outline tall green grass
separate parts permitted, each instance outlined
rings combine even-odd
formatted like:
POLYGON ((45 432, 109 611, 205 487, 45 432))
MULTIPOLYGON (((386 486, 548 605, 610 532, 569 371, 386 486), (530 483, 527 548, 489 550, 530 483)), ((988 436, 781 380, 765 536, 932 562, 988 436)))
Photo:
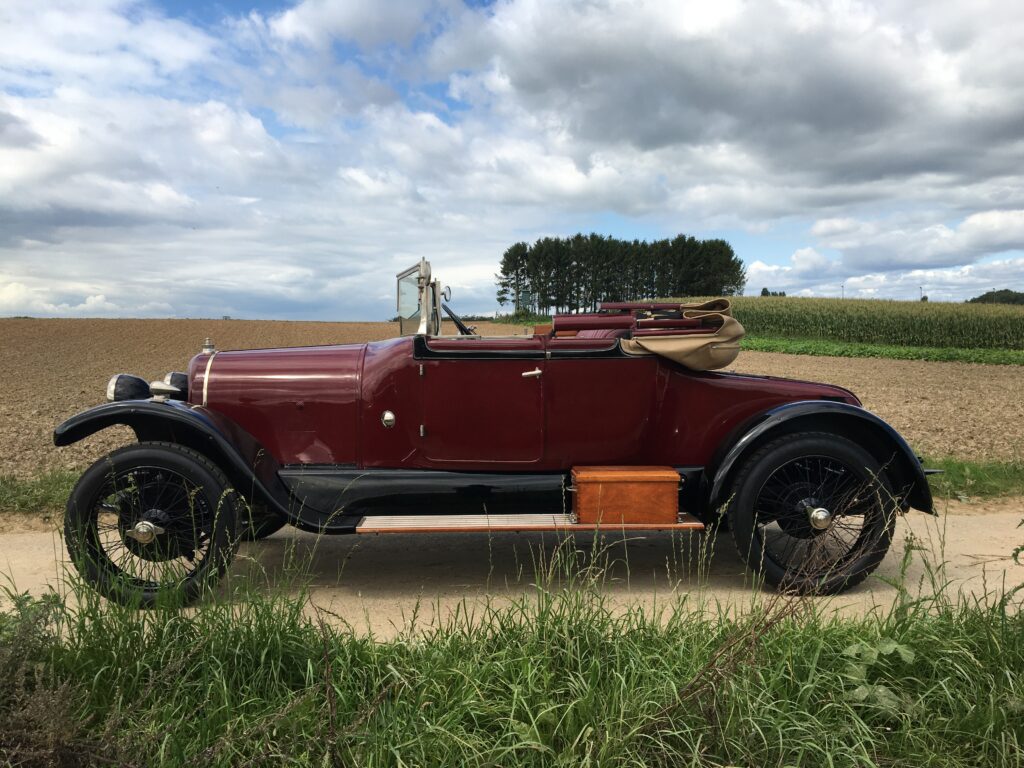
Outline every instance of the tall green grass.
POLYGON ((799 339, 746 336, 741 343, 744 350, 804 355, 856 358, 874 358, 939 362, 960 362, 993 365, 1024 365, 1024 350, 1012 349, 992 349, 941 347, 921 347, 871 343, 834 341, 826 339, 799 339))
POLYGON ((68 470, 55 470, 30 478, 11 475, 0 475, 0 514, 52 514, 62 510, 80 473, 68 470))
POLYGON ((926 457, 924 464, 927 468, 940 469, 944 472, 929 478, 933 492, 937 497, 946 498, 974 497, 985 498, 996 496, 1024 496, 1024 460, 970 462, 947 457, 934 459, 926 457))
POLYGON ((583 568, 570 547, 562 562, 538 571, 536 592, 504 606, 491 603, 413 628, 392 641, 378 642, 306 612, 303 596, 258 589, 211 597, 195 611, 137 611, 104 604, 75 582, 68 597, 20 598, 0 618, 0 756, 12 764, 115 765, 349 765, 496 766, 624 765, 979 766, 1020 765, 1024 743, 1024 618, 1001 600, 969 601, 942 590, 941 569, 928 571, 939 594, 924 598, 906 582, 893 609, 859 618, 841 618, 828 605, 762 594, 741 613, 717 610, 712 603, 669 597, 657 611, 617 608, 605 598, 600 567, 583 568))

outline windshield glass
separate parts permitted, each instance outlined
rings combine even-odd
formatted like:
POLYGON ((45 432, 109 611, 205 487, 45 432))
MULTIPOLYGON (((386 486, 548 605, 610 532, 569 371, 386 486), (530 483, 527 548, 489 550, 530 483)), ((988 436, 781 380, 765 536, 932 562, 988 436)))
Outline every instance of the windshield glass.
POLYGON ((418 281, 419 274, 418 269, 398 278, 398 315, 400 326, 400 335, 416 334, 420 324, 420 295, 418 281))

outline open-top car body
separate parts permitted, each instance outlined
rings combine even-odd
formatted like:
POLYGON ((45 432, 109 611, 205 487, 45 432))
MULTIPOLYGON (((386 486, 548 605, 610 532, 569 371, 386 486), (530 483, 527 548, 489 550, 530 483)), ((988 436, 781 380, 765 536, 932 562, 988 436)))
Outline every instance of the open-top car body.
POLYGON ((55 444, 64 446, 117 423, 131 426, 139 441, 110 454, 84 473, 67 504, 66 538, 73 561, 94 585, 111 598, 149 603, 165 590, 189 598, 226 568, 238 538, 260 538, 288 523, 307 531, 332 534, 452 530, 593 530, 572 513, 572 471, 582 467, 673 470, 678 476, 678 515, 646 518, 643 509, 604 525, 605 530, 700 528, 726 515, 742 557, 772 584, 799 591, 835 592, 861 580, 882 561, 891 539, 894 515, 912 508, 934 511, 925 472, 905 441, 845 388, 823 384, 703 369, 733 360, 741 330, 729 314, 727 301, 695 306, 672 303, 605 303, 598 312, 560 316, 531 335, 480 336, 448 308, 447 297, 425 261, 398 275, 399 337, 375 343, 218 352, 209 341, 182 373, 172 373, 159 383, 120 373, 108 383, 108 403, 78 414, 55 429, 55 444))

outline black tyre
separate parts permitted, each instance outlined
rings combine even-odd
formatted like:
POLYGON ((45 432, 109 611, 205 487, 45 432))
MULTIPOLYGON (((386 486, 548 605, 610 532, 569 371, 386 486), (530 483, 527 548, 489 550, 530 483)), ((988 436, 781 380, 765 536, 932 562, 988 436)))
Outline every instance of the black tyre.
POLYGON ((65 539, 70 558, 83 578, 107 599, 139 607, 188 603, 223 575, 237 547, 236 526, 246 507, 221 471, 202 455, 177 444, 150 442, 120 448, 94 464, 79 479, 68 501, 65 518, 65 539))
POLYGON ((899 505, 885 471, 868 451, 846 438, 834 434, 809 432, 783 436, 759 448, 742 466, 733 485, 727 515, 734 542, 748 566, 782 591, 800 594, 834 594, 860 583, 882 562, 890 546, 899 505))
POLYGON ((268 537, 282 528, 289 521, 285 516, 258 503, 252 503, 241 517, 239 528, 239 536, 242 541, 254 542, 268 537))

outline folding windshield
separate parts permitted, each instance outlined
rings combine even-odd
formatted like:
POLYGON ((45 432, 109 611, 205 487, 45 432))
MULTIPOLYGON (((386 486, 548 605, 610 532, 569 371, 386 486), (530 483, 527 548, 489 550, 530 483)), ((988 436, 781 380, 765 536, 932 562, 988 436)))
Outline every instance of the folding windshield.
POLYGON ((420 306, 419 265, 410 269, 398 275, 397 300, 398 319, 400 324, 400 335, 409 335, 417 333, 420 323, 420 306))
POLYGON ((426 260, 422 260, 419 264, 402 272, 397 275, 397 308, 400 327, 400 335, 435 334, 439 332, 439 297, 437 293, 437 285, 430 282, 430 265, 426 260))

